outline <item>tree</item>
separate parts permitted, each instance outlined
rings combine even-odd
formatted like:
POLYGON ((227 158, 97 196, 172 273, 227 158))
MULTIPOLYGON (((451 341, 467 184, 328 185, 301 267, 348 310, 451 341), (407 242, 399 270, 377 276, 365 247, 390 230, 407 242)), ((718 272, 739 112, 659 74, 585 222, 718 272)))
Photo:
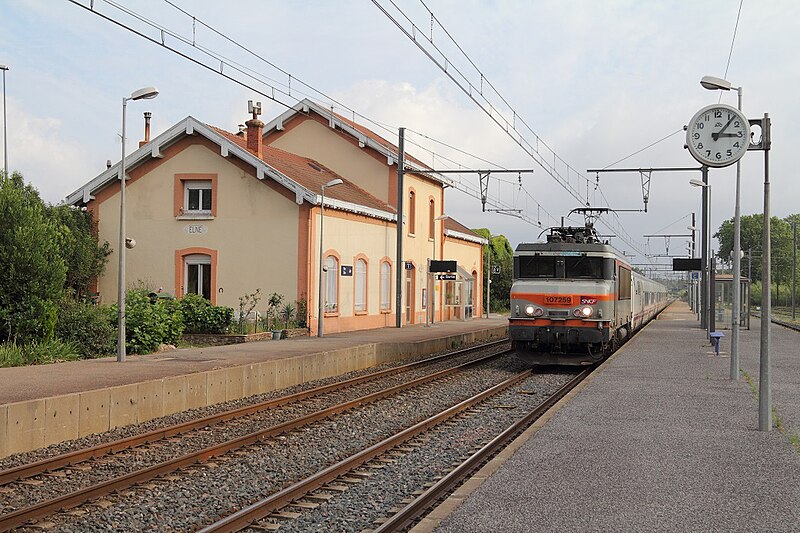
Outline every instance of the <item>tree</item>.
POLYGON ((66 205, 48 206, 45 211, 50 218, 63 227, 62 236, 60 247, 61 256, 67 267, 65 286, 79 300, 84 300, 89 294, 89 288, 92 281, 102 274, 111 251, 108 242, 99 245, 96 235, 94 223, 90 213, 66 205))
POLYGON ((18 340, 22 342, 52 338, 57 314, 57 301, 63 294, 67 268, 58 245, 63 241, 64 227, 45 215, 43 203, 33 186, 24 184, 22 176, 16 172, 10 177, 0 176, 0 273, 0 340, 18 340))
MULTIPOLYGON (((773 282, 776 278, 782 280, 791 279, 792 235, 792 229, 790 223, 786 220, 791 220, 800 215, 792 215, 786 219, 771 217, 770 229, 771 233, 770 238, 772 253, 773 282)), ((761 247, 763 228, 763 214, 758 214, 741 216, 741 248, 745 253, 746 259, 748 250, 752 250, 752 261, 751 270, 753 280, 761 280, 761 247)), ((717 257, 728 263, 733 247, 734 228, 733 219, 724 221, 714 236, 720 243, 717 257)), ((746 260, 741 264, 746 265, 746 260)))
POLYGON ((513 278, 513 250, 507 238, 503 235, 491 236, 491 231, 485 227, 472 230, 490 242, 484 248, 484 265, 488 266, 491 253, 491 266, 500 266, 500 274, 491 274, 491 309, 509 309, 510 291, 513 278))

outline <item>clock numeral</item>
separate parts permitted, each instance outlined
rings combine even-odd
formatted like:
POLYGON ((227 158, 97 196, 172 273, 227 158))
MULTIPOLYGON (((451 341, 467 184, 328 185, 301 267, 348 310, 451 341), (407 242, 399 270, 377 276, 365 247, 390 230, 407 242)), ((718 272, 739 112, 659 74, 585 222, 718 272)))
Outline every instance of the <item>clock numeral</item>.
POLYGON ((740 123, 738 120, 734 122, 733 125, 736 128, 740 127, 740 123))
POLYGON ((722 112, 719 110, 715 110, 714 113, 714 118, 722 118, 722 112))
POLYGON ((703 145, 702 143, 698 143, 697 145, 697 149, 699 150, 703 149, 703 145))
POLYGON ((716 159, 718 160, 722 158, 720 157, 722 157, 720 152, 717 152, 716 155, 716 159))
POLYGON ((702 129, 704 128, 704 124, 701 122, 699 122, 694 126, 698 129, 702 129))
POLYGON ((700 138, 700 134, 695 132, 693 135, 693 138, 696 140, 700 138))
POLYGON ((732 157, 733 153, 732 155, 732 150, 730 149, 728 149, 727 152, 726 151, 728 157, 732 157))
POLYGON ((710 157, 711 156, 711 152, 710 150, 706 150, 707 157, 710 157))
POLYGON ((741 130, 737 132, 737 136, 739 137, 743 137, 743 130, 742 132, 741 130))
POLYGON ((740 146, 739 142, 735 142, 733 145, 735 148, 739 148, 740 146))

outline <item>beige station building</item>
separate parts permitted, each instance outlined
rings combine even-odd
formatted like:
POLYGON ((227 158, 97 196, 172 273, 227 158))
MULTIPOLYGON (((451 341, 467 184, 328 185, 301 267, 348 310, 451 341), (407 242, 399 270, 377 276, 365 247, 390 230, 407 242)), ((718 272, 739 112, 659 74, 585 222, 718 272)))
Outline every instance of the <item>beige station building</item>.
MULTIPOLYGON (((253 117, 235 134, 188 117, 154 138, 149 140, 149 117, 140 147, 126 158, 126 234, 137 243, 125 256, 128 287, 140 282, 178 297, 189 292, 201 294, 213 303, 238 308, 239 297, 260 288, 263 295, 279 293, 288 301, 306 301, 310 331, 317 333, 320 262, 323 269, 324 334, 394 325, 396 320, 397 159, 398 147, 366 128, 305 99, 267 124, 253 117), (338 178, 343 183, 325 187, 321 263, 320 230, 323 201, 322 186, 338 178)), ((433 321, 464 320, 482 316, 484 277, 483 238, 445 214, 445 180, 442 175, 423 172, 428 166, 406 155, 403 202, 401 319, 403 324, 425 323, 433 306, 433 321), (428 260, 456 260, 455 280, 429 281, 428 260)), ((68 204, 87 208, 96 220, 99 239, 114 244, 119 241, 119 162, 67 197, 68 204)), ((116 301, 118 277, 116 251, 96 286, 98 301, 108 304, 116 301)))

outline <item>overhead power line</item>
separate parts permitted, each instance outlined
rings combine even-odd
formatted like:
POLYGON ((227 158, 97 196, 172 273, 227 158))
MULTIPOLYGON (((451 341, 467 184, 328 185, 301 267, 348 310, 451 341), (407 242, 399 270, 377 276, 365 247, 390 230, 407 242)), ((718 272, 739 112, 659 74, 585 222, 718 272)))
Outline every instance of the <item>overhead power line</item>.
MULTIPOLYGON (((290 108, 303 98, 315 101, 332 113, 337 108, 352 116, 355 123, 357 117, 394 136, 398 129, 367 117, 304 81, 238 42, 169 0, 163 1, 191 20, 192 28, 191 37, 183 35, 113 0, 89 0, 89 6, 77 0, 68 1, 128 31, 181 57, 217 74, 282 106, 290 108), (246 66, 240 61, 223 55, 200 43, 196 30, 198 24, 285 76, 284 81, 265 76, 259 71, 246 66), (150 35, 96 8, 95 3, 104 3, 144 25, 144 29, 156 35, 150 35)), ((476 199, 481 199, 480 189, 460 178, 452 183, 454 188, 476 199)), ((441 155, 416 142, 408 141, 436 158, 455 164, 455 168, 469 168, 441 155)), ((495 196, 487 198, 487 205, 500 210, 510 210, 515 208, 495 196)), ((541 206, 536 202, 538 208, 536 219, 525 214, 515 216, 533 225, 540 225, 541 206)), ((425 138, 479 160, 486 160, 425 135, 425 138)), ((552 221, 557 220, 548 214, 552 221)))
MULTIPOLYGON (((608 205, 608 200, 599 186, 565 161, 534 131, 514 108, 500 93, 461 46, 422 0, 421 4, 430 16, 430 31, 429 35, 400 8, 394 0, 387 0, 391 7, 383 5, 383 0, 372 0, 373 4, 445 74, 466 95, 546 172, 580 204, 590 206, 591 191, 598 192, 608 205), (435 27, 440 27, 475 72, 468 74, 451 60, 442 48, 434 42, 433 32, 435 27), (492 104, 492 99, 499 99, 499 105, 492 104)), ((602 223, 617 234, 619 238, 641 253, 641 244, 636 242, 622 226, 616 227, 611 220, 601 220, 602 223)), ((614 213, 615 220, 619 221, 619 217, 614 213)))

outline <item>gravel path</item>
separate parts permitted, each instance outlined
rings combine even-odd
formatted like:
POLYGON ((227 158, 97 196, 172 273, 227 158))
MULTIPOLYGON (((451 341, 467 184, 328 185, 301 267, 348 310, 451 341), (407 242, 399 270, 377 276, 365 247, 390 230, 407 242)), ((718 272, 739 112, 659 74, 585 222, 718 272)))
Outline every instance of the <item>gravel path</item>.
POLYGON ((263 497, 298 479, 311 474, 430 415, 518 372, 522 368, 512 355, 487 365, 420 387, 404 395, 379 401, 311 425, 281 437, 220 457, 118 495, 113 495, 70 514, 62 514, 48 519, 57 531, 92 531, 157 529, 162 531, 194 529, 250 502, 263 497), (82 516, 72 516, 88 509, 88 513, 82 516))

